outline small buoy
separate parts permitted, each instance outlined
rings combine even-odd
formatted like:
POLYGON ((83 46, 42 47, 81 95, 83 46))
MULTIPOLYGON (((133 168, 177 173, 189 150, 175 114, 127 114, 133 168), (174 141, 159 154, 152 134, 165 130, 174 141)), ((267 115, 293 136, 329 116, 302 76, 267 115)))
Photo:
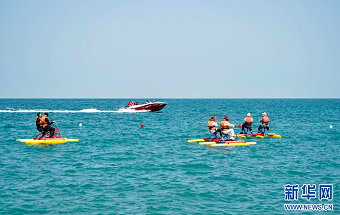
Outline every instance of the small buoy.
POLYGON ((141 128, 145 127, 144 126, 144 124, 141 124, 141 128))
POLYGON ((80 128, 82 125, 82 123, 79 123, 80 128))
POLYGON ((334 128, 332 127, 334 126, 330 125, 330 129, 334 128))
POLYGON ((237 126, 240 128, 243 126, 239 125, 237 126))

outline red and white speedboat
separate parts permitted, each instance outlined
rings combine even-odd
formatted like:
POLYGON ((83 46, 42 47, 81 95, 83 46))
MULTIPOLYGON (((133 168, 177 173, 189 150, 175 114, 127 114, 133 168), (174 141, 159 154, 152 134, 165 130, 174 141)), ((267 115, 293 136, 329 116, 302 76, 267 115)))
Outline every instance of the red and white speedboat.
POLYGON ((158 111, 164 108, 167 104, 168 103, 162 102, 152 102, 154 103, 149 103, 137 105, 129 106, 125 108, 128 109, 139 111, 158 111))

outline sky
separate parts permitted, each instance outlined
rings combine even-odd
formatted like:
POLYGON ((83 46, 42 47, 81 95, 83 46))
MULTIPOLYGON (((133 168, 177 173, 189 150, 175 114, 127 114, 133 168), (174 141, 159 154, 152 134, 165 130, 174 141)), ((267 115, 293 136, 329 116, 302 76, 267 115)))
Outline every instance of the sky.
POLYGON ((340 98, 340 0, 334 0, 242 0, 236 1, 218 0, 142 0, 136 1, 96 0, 29 0, 1 0, 0 5, 0 98, 203 98, 340 98))

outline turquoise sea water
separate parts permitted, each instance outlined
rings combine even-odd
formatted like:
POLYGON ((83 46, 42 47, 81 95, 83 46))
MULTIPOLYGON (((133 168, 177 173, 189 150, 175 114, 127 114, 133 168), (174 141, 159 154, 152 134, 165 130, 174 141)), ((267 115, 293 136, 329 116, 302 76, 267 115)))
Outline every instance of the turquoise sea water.
MULTIPOLYGON (((287 214, 283 205, 288 203, 303 204, 333 204, 333 211, 323 212, 311 212, 315 214, 338 214, 340 210, 339 182, 340 174, 340 122, 340 99, 160 99, 169 104, 159 112, 132 113, 119 111, 130 99, 0 99, 0 214, 207 214, 287 214), (186 142, 190 139, 196 139, 209 136, 206 125, 210 117, 214 114, 219 122, 226 114, 232 123, 241 124, 247 113, 251 112, 254 122, 253 130, 257 129, 263 111, 269 115, 271 132, 280 134, 283 138, 252 139, 257 145, 230 147, 213 147, 186 142), (35 128, 35 118, 38 111, 48 111, 50 120, 55 120, 63 136, 67 138, 78 138, 80 142, 46 146, 28 146, 15 139, 35 137, 38 133, 35 128), (333 184, 333 201, 313 199, 309 201, 300 197, 302 184, 333 184), (291 202, 285 201, 284 185, 299 184, 299 199, 291 202), (143 123, 145 128, 139 127, 143 123)), ((144 99, 133 99, 143 103, 144 99)))

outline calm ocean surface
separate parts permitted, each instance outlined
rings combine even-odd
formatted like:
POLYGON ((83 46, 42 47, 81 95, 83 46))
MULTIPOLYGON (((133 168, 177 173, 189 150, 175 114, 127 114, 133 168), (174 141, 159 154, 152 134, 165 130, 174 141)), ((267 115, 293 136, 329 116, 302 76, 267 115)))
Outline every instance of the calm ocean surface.
MULTIPOLYGON (((340 99, 158 99, 169 104, 159 112, 145 112, 135 113, 118 111, 131 99, 0 99, 0 214, 287 214, 283 205, 288 203, 303 204, 333 204, 333 211, 323 212, 314 211, 313 214, 338 214, 340 210, 339 186, 340 182, 340 99), (206 123, 213 114, 219 122, 226 115, 231 123, 240 125, 249 111, 255 120, 253 130, 257 129, 261 115, 265 111, 270 119, 270 132, 280 134, 283 138, 251 139, 247 141, 256 141, 257 145, 230 147, 213 147, 186 142, 190 139, 196 139, 209 136, 206 123), (80 139, 75 143, 67 143, 50 146, 29 146, 15 140, 35 137, 38 133, 35 128, 35 118, 38 111, 48 111, 50 120, 56 120, 63 137, 80 139), (333 184, 333 201, 301 198, 303 184, 333 184), (299 199, 295 201, 285 201, 284 186, 288 184, 299 185, 299 199), (145 128, 139 127, 143 123, 145 128)), ((132 99, 144 103, 145 99, 132 99)))

